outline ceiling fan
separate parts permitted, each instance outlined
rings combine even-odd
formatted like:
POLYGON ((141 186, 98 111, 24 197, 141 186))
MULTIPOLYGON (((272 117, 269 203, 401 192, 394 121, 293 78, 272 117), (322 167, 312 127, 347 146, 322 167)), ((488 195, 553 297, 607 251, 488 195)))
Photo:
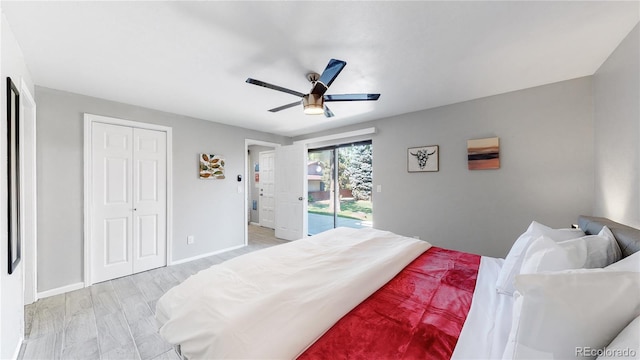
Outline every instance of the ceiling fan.
POLYGON ((311 82, 312 86, 310 92, 306 94, 251 78, 247 78, 246 82, 252 84, 291 94, 299 97, 303 99, 295 102, 277 107, 269 110, 271 112, 276 112, 293 107, 302 103, 305 114, 312 115, 318 115, 323 114, 327 117, 331 117, 335 115, 325 104, 325 102, 346 101, 377 101, 381 94, 346 94, 324 95, 328 88, 346 65, 345 61, 335 59, 331 59, 322 74, 312 73, 307 74, 307 79, 311 82))

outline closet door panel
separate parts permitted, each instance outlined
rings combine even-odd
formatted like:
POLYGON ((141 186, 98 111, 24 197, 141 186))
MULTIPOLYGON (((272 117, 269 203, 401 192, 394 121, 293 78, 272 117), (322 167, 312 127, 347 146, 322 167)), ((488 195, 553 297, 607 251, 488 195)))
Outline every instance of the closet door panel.
POLYGON ((130 274, 133 266, 132 247, 132 210, 133 200, 131 191, 132 185, 131 177, 132 171, 132 129, 128 127, 98 123, 95 123, 92 128, 92 196, 93 200, 92 209, 93 216, 92 223, 92 266, 93 282, 99 282, 130 274))
POLYGON ((134 220, 134 234, 133 238, 134 250, 133 272, 140 272, 166 265, 166 145, 166 132, 136 128, 134 131, 133 166, 134 220))

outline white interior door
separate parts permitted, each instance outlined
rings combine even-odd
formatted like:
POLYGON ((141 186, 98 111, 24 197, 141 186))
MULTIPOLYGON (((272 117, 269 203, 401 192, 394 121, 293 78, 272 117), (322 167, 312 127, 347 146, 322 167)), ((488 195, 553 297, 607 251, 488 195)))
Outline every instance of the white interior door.
POLYGON ((166 265, 166 150, 166 132, 134 128, 133 133, 133 235, 133 273, 140 272, 166 265))
POLYGON ((259 153, 259 221, 261 226, 274 229, 275 225, 275 151, 264 151, 259 153))
POLYGON ((167 144, 165 132, 95 122, 92 127, 91 172, 92 183, 91 276, 92 283, 103 281, 166 265, 166 195, 167 191, 166 148, 167 144))
POLYGON ((133 202, 132 197, 132 164, 133 160, 132 143, 133 133, 131 127, 94 123, 92 129, 92 195, 93 199, 91 236, 92 242, 92 279, 94 283, 131 274, 133 269, 132 248, 133 244, 132 235, 133 202))
POLYGON ((293 145, 276 148, 275 153, 275 236, 282 239, 291 240, 301 239, 307 235, 307 170, 307 152, 306 145, 302 144, 293 145))

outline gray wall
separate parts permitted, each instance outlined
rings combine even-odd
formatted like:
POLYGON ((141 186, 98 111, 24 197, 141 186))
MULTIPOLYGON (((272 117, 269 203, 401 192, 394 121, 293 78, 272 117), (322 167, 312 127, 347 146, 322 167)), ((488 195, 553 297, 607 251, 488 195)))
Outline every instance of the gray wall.
POLYGON ((37 118, 38 188, 38 292, 83 282, 83 112, 173 127, 173 260, 180 260, 244 244, 244 193, 238 193, 237 174, 245 174, 245 138, 279 143, 284 143, 285 138, 273 135, 109 101, 36 86, 37 118), (225 155, 226 180, 199 180, 198 175, 198 153, 213 153, 225 155), (194 245, 187 245, 187 235, 195 235, 194 245))
POLYGON ((594 75, 594 104, 595 162, 594 161, 595 179, 594 215, 602 216, 640 228, 640 54, 640 26, 636 26, 594 75))
POLYGON ((374 189, 381 184, 382 192, 373 194, 374 227, 410 236, 418 236, 438 246, 491 256, 504 257, 515 239, 533 219, 555 227, 567 227, 576 221, 577 215, 592 213, 593 175, 592 86, 590 77, 586 77, 456 104, 301 137, 296 140, 374 126, 379 130, 373 137, 373 167, 374 189), (501 168, 497 170, 469 171, 467 167, 466 140, 493 136, 500 137, 501 155, 501 168), (440 145, 440 171, 428 173, 407 173, 407 148, 424 145, 440 145))

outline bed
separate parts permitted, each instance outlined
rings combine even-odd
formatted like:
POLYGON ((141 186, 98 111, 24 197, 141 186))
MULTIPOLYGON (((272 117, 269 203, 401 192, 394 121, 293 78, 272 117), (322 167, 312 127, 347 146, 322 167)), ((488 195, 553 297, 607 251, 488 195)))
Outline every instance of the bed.
POLYGON ((157 303, 156 314, 160 335, 178 348, 184 358, 299 359, 455 359, 584 358, 638 356, 638 329, 640 310, 640 230, 602 218, 579 216, 579 229, 552 229, 534 221, 515 242, 505 259, 492 258, 436 247, 426 242, 379 230, 339 228, 304 239, 243 255, 202 271, 167 292, 157 303))

